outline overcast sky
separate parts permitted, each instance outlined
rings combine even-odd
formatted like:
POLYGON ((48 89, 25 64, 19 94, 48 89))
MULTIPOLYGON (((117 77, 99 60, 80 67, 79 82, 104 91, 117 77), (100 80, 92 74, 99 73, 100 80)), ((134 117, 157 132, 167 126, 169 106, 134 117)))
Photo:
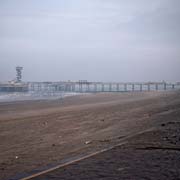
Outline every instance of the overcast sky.
POLYGON ((163 80, 170 81, 180 81, 180 0, 25 0, 0 0, 0 81, 12 80, 15 76, 15 66, 24 66, 23 75, 23 81, 50 81, 73 80, 106 81, 117 81, 121 82, 130 81, 159 81, 163 80))

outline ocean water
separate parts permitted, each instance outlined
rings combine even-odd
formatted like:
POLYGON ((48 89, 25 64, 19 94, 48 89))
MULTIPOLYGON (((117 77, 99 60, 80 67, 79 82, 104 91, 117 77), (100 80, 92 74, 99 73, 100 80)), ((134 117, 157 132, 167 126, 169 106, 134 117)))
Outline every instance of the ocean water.
POLYGON ((47 100, 60 99, 70 96, 74 96, 80 94, 78 93, 72 93, 56 92, 57 93, 44 92, 39 93, 37 92, 15 92, 11 93, 0 93, 0 102, 11 102, 16 101, 33 100, 44 100, 42 99, 47 100))

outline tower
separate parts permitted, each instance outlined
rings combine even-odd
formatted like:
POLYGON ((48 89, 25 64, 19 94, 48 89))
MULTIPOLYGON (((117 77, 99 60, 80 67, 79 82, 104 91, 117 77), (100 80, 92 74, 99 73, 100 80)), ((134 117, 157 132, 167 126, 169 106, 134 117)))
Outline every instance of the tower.
POLYGON ((16 82, 19 82, 17 83, 21 82, 22 78, 22 73, 23 67, 18 67, 20 66, 16 67, 16 82))

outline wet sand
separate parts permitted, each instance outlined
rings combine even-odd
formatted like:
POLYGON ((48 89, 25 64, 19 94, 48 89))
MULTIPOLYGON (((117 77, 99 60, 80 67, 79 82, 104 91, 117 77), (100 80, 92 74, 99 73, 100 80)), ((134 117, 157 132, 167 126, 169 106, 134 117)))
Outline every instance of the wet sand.
POLYGON ((69 166, 60 170, 57 170, 39 179, 52 179, 47 176, 59 179, 142 179, 144 178, 155 179, 155 172, 161 175, 158 179, 162 179, 166 176, 172 179, 179 176, 179 153, 178 149, 179 145, 180 100, 180 92, 147 92, 145 93, 108 93, 85 95, 65 98, 64 100, 44 101, 29 101, 6 103, 0 103, 0 179, 7 179, 21 177, 31 174, 38 170, 55 165, 69 158, 77 157, 83 154, 89 154, 118 144, 122 142, 127 142, 125 145, 117 147, 111 150, 69 166), (166 175, 162 175, 163 171, 166 175), (174 133, 173 137, 170 136, 174 133), (170 146, 169 150, 166 149, 170 146))

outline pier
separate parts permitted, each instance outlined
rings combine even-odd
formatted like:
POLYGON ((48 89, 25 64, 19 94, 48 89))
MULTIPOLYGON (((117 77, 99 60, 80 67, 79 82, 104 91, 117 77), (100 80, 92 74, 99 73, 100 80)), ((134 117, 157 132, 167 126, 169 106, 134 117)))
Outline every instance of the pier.
POLYGON ((128 83, 108 82, 94 82, 82 81, 83 80, 75 82, 70 81, 64 82, 66 81, 60 82, 28 82, 28 87, 29 91, 41 92, 45 91, 46 92, 59 92, 57 91, 68 92, 87 93, 107 92, 127 92, 140 91, 138 92, 145 91, 160 91, 180 89, 180 84, 178 83, 155 82, 150 82, 138 83, 140 82, 134 83, 128 83))
POLYGON ((97 82, 79 81, 75 82, 69 81, 62 81, 60 82, 25 82, 17 83, 13 84, 7 83, 6 84, 0 83, 0 92, 36 92, 40 93, 47 92, 45 93, 65 92, 84 93, 88 93, 109 92, 134 92, 140 91, 138 92, 145 91, 158 91, 173 90, 180 89, 180 83, 176 83, 156 82, 145 82, 139 83, 141 82, 134 83, 126 82, 128 83, 110 82, 97 82))

